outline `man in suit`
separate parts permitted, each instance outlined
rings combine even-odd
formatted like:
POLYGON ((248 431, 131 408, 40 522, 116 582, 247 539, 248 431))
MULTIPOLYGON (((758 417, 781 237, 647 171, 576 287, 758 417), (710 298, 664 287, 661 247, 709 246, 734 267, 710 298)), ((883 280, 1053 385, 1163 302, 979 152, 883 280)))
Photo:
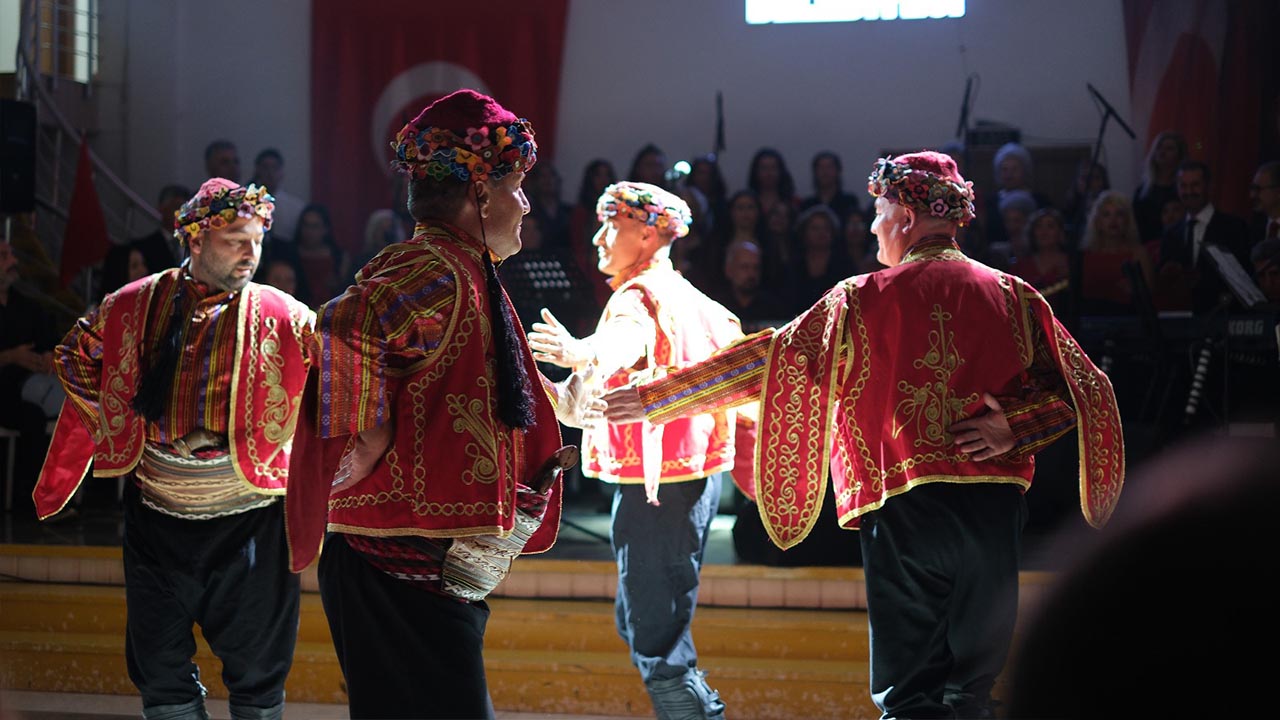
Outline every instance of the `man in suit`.
POLYGON ((1196 314, 1208 312, 1230 297, 1230 290, 1223 281, 1206 249, 1210 245, 1220 246, 1236 257, 1243 267, 1249 267, 1248 230, 1245 220, 1217 210, 1209 200, 1211 174, 1207 165, 1198 161, 1186 161, 1179 168, 1177 175, 1177 192, 1186 210, 1185 218, 1170 229, 1161 241, 1159 271, 1162 285, 1182 285, 1189 294, 1189 308, 1196 314))
POLYGON ((1255 245, 1264 240, 1280 240, 1280 161, 1272 161, 1261 164, 1256 171, 1249 189, 1249 195, 1253 211, 1257 214, 1256 224, 1250 230, 1248 237, 1250 245, 1255 245))

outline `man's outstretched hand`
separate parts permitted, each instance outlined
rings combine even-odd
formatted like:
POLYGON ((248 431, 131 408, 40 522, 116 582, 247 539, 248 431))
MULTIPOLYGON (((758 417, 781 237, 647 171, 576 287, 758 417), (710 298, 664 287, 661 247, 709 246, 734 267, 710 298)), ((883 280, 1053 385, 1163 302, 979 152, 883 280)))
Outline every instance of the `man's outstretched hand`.
POLYGON ((558 401, 556 409, 557 420, 570 427, 582 428, 602 422, 604 418, 605 402, 598 396, 597 385, 591 382, 594 371, 592 365, 587 365, 585 369, 574 373, 557 385, 558 401))
POLYGON ((605 393, 603 399, 607 407, 604 412, 605 419, 612 423, 622 424, 639 422, 646 419, 645 413, 638 389, 633 385, 628 385, 605 393))
POLYGON ((983 400, 987 410, 971 418, 953 424, 948 430, 954 437, 954 443, 961 451, 970 455, 972 460, 983 461, 1003 454, 1014 448, 1014 437, 1002 407, 997 399, 989 393, 984 393, 983 400))
POLYGON ((590 363, 594 356, 591 346, 588 342, 574 337, 562 323, 547 309, 543 308, 540 312, 544 322, 532 324, 527 340, 536 361, 551 363, 557 366, 579 370, 590 363))

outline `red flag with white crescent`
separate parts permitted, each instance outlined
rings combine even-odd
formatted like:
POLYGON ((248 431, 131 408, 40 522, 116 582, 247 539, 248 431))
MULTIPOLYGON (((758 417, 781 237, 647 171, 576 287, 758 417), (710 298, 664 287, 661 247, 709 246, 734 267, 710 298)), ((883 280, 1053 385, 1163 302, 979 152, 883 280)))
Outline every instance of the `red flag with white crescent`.
POLYGON ((468 3, 424 3, 419 0, 382 0, 354 5, 346 0, 312 0, 312 91, 311 95, 312 199, 329 207, 338 241, 349 249, 359 248, 366 220, 374 210, 391 207, 402 212, 404 197, 399 181, 387 168, 392 156, 389 145, 396 132, 431 100, 466 87, 490 95, 515 115, 529 119, 535 131, 541 159, 552 159, 568 0, 478 0, 468 3))

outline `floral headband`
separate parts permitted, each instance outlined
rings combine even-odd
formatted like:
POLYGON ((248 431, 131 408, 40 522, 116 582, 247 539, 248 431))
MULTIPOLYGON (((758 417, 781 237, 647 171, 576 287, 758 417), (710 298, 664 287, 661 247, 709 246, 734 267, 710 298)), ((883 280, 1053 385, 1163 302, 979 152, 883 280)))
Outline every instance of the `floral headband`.
POLYGON ((874 197, 886 197, 936 217, 954 221, 963 227, 976 217, 974 202, 975 196, 971 182, 967 181, 962 185, 953 180, 885 158, 880 158, 868 178, 868 192, 874 197))
POLYGON ((251 184, 245 188, 225 180, 215 179, 206 182, 195 196, 182 205, 175 213, 174 236, 184 247, 200 233, 210 229, 219 229, 229 226, 238 218, 262 217, 264 230, 271 229, 274 207, 274 197, 268 193, 265 187, 251 184))
POLYGON ((674 239, 687 235, 693 219, 688 204, 676 195, 651 184, 630 182, 620 182, 607 186, 598 200, 596 212, 599 220, 621 214, 662 230, 669 231, 674 239))
POLYGON ((466 128, 464 136, 440 127, 418 128, 411 123, 404 126, 391 144, 396 156, 392 163, 393 169, 417 179, 430 178, 441 180, 454 175, 459 181, 492 179, 498 180, 513 172, 528 172, 536 162, 537 146, 531 124, 523 118, 507 126, 466 128))

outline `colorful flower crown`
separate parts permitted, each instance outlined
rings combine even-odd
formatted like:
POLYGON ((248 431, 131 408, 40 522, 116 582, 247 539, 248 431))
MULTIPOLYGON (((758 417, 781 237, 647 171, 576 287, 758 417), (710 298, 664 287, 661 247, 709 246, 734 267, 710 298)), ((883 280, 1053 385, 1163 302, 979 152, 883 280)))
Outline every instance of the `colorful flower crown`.
POLYGON ((196 194, 175 212, 174 237, 184 246, 200 233, 210 229, 219 229, 229 226, 239 217, 247 218, 262 217, 264 231, 271 228, 274 209, 274 197, 268 193, 266 187, 250 184, 247 188, 222 179, 214 179, 206 182, 196 194))
POLYGON ((643 222, 647 225, 671 232, 673 239, 688 235, 692 219, 690 208, 684 200, 672 193, 651 184, 631 182, 620 182, 607 186, 597 201, 597 217, 601 221, 620 214, 643 222))
POLYGON ((515 171, 528 172, 536 162, 537 145, 534 139, 534 132, 528 120, 522 119, 507 126, 467 128, 464 136, 440 127, 418 128, 411 123, 404 126, 391 144, 396 156, 391 167, 417 179, 430 178, 441 180, 452 176, 461 181, 494 179, 498 180, 515 171))
POLYGON ((933 216, 953 221, 963 226, 973 220, 976 215, 972 182, 967 181, 962 185, 950 179, 885 158, 880 158, 868 178, 868 192, 874 197, 886 197, 933 216))

